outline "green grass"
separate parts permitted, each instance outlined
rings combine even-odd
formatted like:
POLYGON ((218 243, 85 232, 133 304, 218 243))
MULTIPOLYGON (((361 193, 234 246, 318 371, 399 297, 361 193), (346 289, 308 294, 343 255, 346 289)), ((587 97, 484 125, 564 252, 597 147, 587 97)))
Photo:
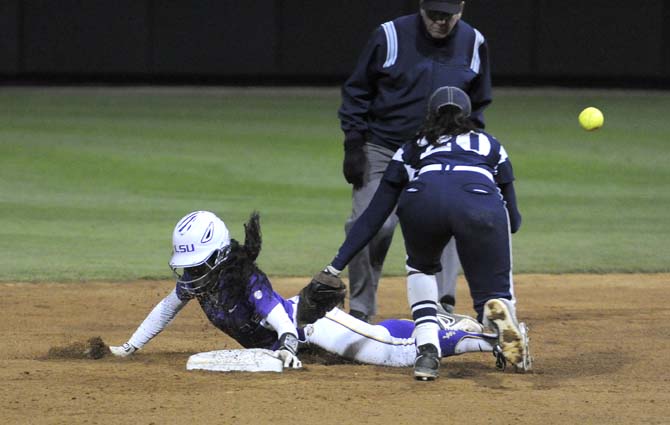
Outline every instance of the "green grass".
MULTIPOLYGON (((336 113, 339 103, 338 89, 222 89, 4 88, 0 90, 0 263, 0 281, 55 281, 105 279, 165 278, 170 275, 167 265, 172 227, 181 216, 195 209, 213 210, 225 220, 235 237, 243 238, 243 223, 254 208, 261 212, 265 244, 259 263, 271 275, 311 275, 330 260, 343 239, 343 224, 350 210, 350 190, 341 176, 341 135, 336 113)), ((670 121, 665 116, 670 109, 670 93, 601 91, 499 90, 487 114, 488 128, 506 146, 515 167, 519 205, 524 219, 520 232, 514 236, 515 272, 669 272, 670 206, 670 121), (583 132, 576 123, 579 111, 590 104, 605 112, 605 127, 595 132, 583 132)), ((384 271, 388 274, 402 275, 404 255, 399 229, 384 271)))

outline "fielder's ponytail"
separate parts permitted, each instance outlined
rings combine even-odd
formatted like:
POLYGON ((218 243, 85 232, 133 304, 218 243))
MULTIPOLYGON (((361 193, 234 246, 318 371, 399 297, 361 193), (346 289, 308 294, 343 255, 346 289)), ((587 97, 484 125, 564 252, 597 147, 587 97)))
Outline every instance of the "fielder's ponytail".
POLYGON ((437 113, 429 113, 426 118, 422 127, 418 134, 418 139, 425 137, 428 142, 432 145, 437 145, 437 141, 444 136, 454 136, 478 130, 477 125, 468 117, 464 116, 462 110, 455 106, 447 105, 440 108, 437 113))
MULTIPOLYGON (((262 239, 258 212, 254 211, 251 215, 249 221, 244 225, 245 229, 245 242, 243 246, 236 239, 231 239, 230 250, 227 259, 223 262, 220 274, 219 284, 224 285, 220 289, 226 292, 226 299, 225 308, 231 308, 240 301, 248 296, 250 287, 249 283, 253 274, 265 275, 257 266, 255 262, 261 250, 262 243, 262 239)), ((260 279, 259 282, 265 281, 260 279)))

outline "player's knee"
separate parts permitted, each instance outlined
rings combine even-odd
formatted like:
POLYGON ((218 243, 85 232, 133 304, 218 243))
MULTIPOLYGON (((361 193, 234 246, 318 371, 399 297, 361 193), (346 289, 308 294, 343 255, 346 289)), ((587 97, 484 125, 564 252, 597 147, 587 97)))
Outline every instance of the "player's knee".
POLYGON ((408 274, 415 273, 422 273, 428 275, 434 275, 442 270, 441 264, 439 261, 435 262, 422 262, 410 257, 406 263, 406 269, 408 274))

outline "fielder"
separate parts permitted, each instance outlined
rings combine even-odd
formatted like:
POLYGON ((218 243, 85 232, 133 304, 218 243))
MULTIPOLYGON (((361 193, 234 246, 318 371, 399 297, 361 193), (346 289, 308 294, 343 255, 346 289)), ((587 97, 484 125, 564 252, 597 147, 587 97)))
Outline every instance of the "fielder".
POLYGON ((336 277, 374 236, 396 207, 407 251, 407 296, 416 328, 417 353, 414 374, 417 379, 432 380, 438 376, 441 347, 437 314, 438 296, 436 273, 441 272, 440 256, 447 243, 454 237, 457 241, 457 249, 470 290, 478 320, 505 336, 500 343, 505 358, 519 369, 527 370, 530 365, 525 327, 516 321, 512 273, 511 233, 517 232, 521 224, 521 216, 517 208, 512 165, 504 148, 493 136, 480 130, 471 118, 472 108, 469 96, 458 87, 446 86, 436 90, 429 99, 425 122, 417 138, 406 143, 396 151, 368 207, 358 219, 334 258, 323 272, 336 277))
MULTIPOLYGON (((407 320, 390 320, 374 325, 358 320, 336 307, 342 303, 346 288, 340 279, 321 273, 295 297, 284 299, 272 289, 271 283, 255 262, 261 248, 259 216, 254 212, 245 227, 245 244, 241 245, 230 237, 224 222, 211 212, 197 211, 184 216, 176 225, 173 232, 173 254, 169 263, 177 278, 175 289, 155 306, 126 343, 109 347, 113 355, 125 358, 143 347, 171 323, 182 308, 192 299, 196 299, 212 324, 234 339, 245 348, 262 348, 274 350, 285 367, 301 368, 298 352, 301 345, 312 344, 349 360, 378 365, 402 367, 411 366, 414 362, 416 350, 413 334, 415 324, 407 320)), ((494 351, 499 367, 504 360, 500 353, 496 334, 486 334, 480 324, 470 317, 440 312, 440 343, 443 357, 468 352, 494 351)))

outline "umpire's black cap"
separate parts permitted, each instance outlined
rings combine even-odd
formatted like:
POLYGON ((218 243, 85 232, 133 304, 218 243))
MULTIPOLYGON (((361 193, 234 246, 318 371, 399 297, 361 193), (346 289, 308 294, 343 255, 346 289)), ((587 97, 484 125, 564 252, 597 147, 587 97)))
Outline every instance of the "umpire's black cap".
POLYGON ((457 14, 461 12, 461 4, 464 0, 421 0, 421 9, 433 11, 438 11, 450 14, 457 14))
POLYGON ((462 90, 456 87, 450 86, 445 86, 436 90, 431 96, 429 100, 429 111, 433 113, 437 113, 441 107, 449 105, 454 106, 460 109, 467 118, 471 113, 471 104, 469 96, 462 90))

